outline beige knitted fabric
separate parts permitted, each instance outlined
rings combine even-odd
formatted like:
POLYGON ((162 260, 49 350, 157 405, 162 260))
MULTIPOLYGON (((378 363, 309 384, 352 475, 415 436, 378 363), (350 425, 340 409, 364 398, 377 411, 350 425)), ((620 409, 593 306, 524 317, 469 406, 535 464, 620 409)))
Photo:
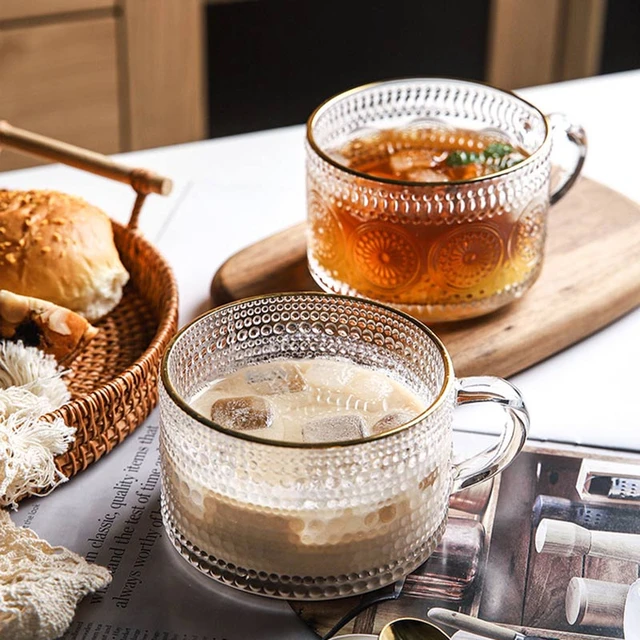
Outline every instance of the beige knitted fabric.
POLYGON ((32 530, 15 526, 6 511, 0 509, 0 640, 53 640, 60 637, 70 625, 78 602, 86 595, 109 584, 112 578, 106 568, 90 564, 85 559, 62 547, 53 547, 39 538, 32 530))

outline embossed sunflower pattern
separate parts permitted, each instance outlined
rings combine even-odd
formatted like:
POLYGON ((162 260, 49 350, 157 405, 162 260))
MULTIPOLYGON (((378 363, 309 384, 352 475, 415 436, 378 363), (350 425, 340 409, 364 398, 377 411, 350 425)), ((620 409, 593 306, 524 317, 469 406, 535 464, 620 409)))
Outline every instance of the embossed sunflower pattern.
POLYGON ((353 260, 363 277, 374 286, 385 289, 389 289, 403 287, 413 280, 419 269, 419 253, 414 241, 407 233, 383 223, 370 223, 361 226, 356 230, 353 246, 353 260))
POLYGON ((541 259, 543 250, 546 233, 545 217, 547 208, 546 203, 538 200, 529 204, 521 215, 513 229, 509 243, 509 252, 512 260, 527 267, 534 265, 541 259))
POLYGON ((309 219, 311 228, 310 243, 311 250, 316 260, 322 264, 334 268, 342 253, 341 248, 343 244, 343 230, 341 222, 317 192, 311 192, 308 203, 309 219))
POLYGON ((433 263, 434 268, 446 285, 458 289, 467 289, 478 285, 492 274, 503 260, 503 242, 498 232, 489 226, 476 224, 471 228, 460 228, 447 235, 435 249, 433 263))

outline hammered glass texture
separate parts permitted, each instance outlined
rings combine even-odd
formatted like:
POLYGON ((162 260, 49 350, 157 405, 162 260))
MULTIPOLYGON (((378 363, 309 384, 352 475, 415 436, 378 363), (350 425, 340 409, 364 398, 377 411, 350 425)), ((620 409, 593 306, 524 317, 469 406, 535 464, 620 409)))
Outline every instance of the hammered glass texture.
POLYGON ((326 448, 288 447, 242 439, 217 430, 192 417, 172 399, 164 386, 160 390, 163 518, 170 537, 180 554, 200 570, 223 583, 254 593, 289 599, 325 599, 349 596, 391 583, 423 563, 439 542, 445 528, 451 483, 451 427, 455 393, 451 379, 446 377, 443 357, 428 333, 413 322, 385 308, 365 302, 315 294, 253 299, 222 308, 197 320, 179 337, 166 357, 167 372, 176 393, 186 401, 212 380, 249 364, 279 358, 341 357, 359 364, 386 368, 429 403, 444 389, 444 397, 421 422, 397 433, 372 441, 326 448))
POLYGON ((549 201, 551 144, 543 114, 514 95, 485 86, 462 81, 418 79, 384 82, 348 92, 321 108, 309 125, 309 135, 323 154, 336 158, 338 166, 319 155, 307 139, 307 197, 309 229, 308 257, 311 274, 325 291, 377 299, 428 320, 452 320, 481 315, 502 306, 521 296, 538 277, 543 259, 549 201), (483 131, 504 137, 534 156, 506 173, 472 181, 444 184, 410 183, 397 184, 353 174, 340 167, 339 150, 348 142, 382 129, 443 123, 453 127, 483 131))

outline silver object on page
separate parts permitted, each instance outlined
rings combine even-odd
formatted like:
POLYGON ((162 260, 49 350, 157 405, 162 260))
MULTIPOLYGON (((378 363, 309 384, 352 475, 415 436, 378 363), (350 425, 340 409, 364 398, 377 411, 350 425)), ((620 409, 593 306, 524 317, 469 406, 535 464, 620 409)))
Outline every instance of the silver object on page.
POLYGON ((535 548, 538 553, 548 553, 566 557, 575 556, 588 556, 616 559, 635 562, 640 562, 640 535, 636 534, 589 530, 572 523, 549 519, 543 519, 538 526, 535 537, 535 548))
POLYGON ((458 612, 440 608, 431 608, 427 614, 430 619, 438 623, 464 631, 468 631, 481 636, 495 640, 536 640, 531 636, 526 636, 519 632, 476 618, 458 612))
POLYGON ((583 625, 622 629, 624 622, 626 599, 631 586, 627 584, 621 584, 578 577, 573 577, 569 583, 566 594, 565 603, 565 610, 567 621, 570 625, 583 625))
POLYGON ((606 461, 599 461, 584 459, 581 465, 576 484, 576 489, 582 501, 613 505, 617 504, 628 506, 640 501, 640 466, 636 463, 618 463, 606 461))

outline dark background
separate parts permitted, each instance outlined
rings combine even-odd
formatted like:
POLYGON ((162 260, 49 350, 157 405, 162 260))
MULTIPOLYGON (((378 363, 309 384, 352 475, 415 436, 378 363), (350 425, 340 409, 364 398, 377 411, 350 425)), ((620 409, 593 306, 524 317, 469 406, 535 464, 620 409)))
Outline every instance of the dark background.
MULTIPOLYGON (((215 137, 302 123, 316 106, 325 99, 348 88, 376 80, 407 76, 445 76, 484 81, 489 17, 489 0, 453 0, 437 2, 426 0, 247 0, 226 4, 209 4, 206 9, 210 136, 215 137)), ((600 73, 607 73, 640 67, 640 2, 636 0, 609 0, 600 73)))
POLYGON ((601 73, 609 73, 640 68, 640 2, 636 0, 609 0, 607 7, 607 17, 605 29, 603 52, 601 63, 601 73))

